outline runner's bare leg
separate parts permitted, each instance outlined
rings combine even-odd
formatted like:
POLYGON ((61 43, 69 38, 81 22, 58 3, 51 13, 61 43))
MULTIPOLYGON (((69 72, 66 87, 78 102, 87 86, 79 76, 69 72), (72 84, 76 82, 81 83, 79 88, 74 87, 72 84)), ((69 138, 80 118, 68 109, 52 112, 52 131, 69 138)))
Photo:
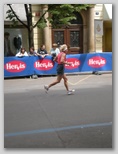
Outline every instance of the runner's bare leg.
POLYGON ((54 83, 49 84, 48 88, 49 88, 57 84, 58 82, 59 84, 61 80, 63 76, 64 75, 58 75, 56 81, 52 82, 54 83))
POLYGON ((67 91, 69 91, 68 84, 67 80, 68 80, 65 74, 63 76, 64 81, 64 85, 65 85, 67 91))

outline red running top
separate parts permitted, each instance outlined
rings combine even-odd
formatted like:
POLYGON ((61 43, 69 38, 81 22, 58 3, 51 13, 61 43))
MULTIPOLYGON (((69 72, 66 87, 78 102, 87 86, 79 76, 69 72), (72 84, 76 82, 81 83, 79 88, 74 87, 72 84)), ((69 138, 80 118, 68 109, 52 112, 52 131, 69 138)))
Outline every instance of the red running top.
MULTIPOLYGON (((61 62, 61 58, 62 54, 66 54, 64 52, 60 52, 57 57, 57 63, 60 64, 64 64, 61 62)), ((64 60, 65 62, 66 60, 66 56, 64 60)))

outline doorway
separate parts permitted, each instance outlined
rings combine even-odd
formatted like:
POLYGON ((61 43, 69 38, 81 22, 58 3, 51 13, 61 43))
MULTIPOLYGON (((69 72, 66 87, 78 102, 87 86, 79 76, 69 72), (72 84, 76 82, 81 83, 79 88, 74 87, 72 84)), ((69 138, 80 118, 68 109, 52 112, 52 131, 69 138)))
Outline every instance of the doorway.
POLYGON ((63 29, 53 29, 52 32, 52 41, 53 43, 57 43, 58 45, 59 46, 63 44, 67 44, 69 47, 68 55, 69 54, 73 54, 84 53, 82 52, 83 50, 83 31, 82 26, 78 26, 78 27, 71 26, 71 27, 63 29))
POLYGON ((75 15, 76 13, 76 20, 72 20, 71 23, 71 25, 63 27, 59 29, 52 29, 52 43, 57 43, 58 45, 59 46, 63 44, 67 44, 69 47, 68 55, 69 54, 76 54, 83 53, 83 21, 81 16, 80 13, 76 12, 75 15))

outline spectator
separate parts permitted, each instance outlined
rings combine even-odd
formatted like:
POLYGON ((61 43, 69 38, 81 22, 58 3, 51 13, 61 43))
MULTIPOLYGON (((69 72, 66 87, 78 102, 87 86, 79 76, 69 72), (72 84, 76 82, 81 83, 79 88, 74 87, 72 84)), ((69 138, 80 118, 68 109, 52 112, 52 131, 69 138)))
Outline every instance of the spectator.
POLYGON ((37 56, 38 55, 34 48, 35 47, 31 47, 29 52, 28 53, 29 56, 37 56))
MULTIPOLYGON (((34 47, 30 47, 30 51, 28 53, 29 56, 37 56, 37 52, 35 51, 34 47)), ((34 74, 32 75, 31 76, 32 79, 37 79, 38 77, 38 75, 34 74)))
POLYGON ((50 52, 52 56, 52 60, 54 60, 54 59, 60 52, 60 51, 57 44, 55 42, 52 46, 52 50, 51 48, 50 52))
POLYGON ((19 57, 28 56, 28 54, 25 49, 26 48, 21 48, 21 49, 15 56, 19 57))
POLYGON ((15 55, 11 52, 10 43, 10 39, 9 38, 10 34, 7 32, 5 32, 4 35, 4 57, 10 56, 14 56, 15 55))
POLYGON ((37 52, 38 56, 41 56, 42 58, 46 58, 44 57, 48 55, 46 48, 45 50, 45 45, 43 45, 45 44, 41 45, 40 50, 39 48, 37 52))

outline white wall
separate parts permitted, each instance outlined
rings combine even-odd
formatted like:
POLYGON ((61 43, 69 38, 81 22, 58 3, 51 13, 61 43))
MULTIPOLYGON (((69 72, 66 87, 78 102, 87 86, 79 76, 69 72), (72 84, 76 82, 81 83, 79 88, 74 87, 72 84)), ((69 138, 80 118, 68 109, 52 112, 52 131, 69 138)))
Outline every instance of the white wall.
POLYGON ((104 8, 103 17, 104 20, 108 20, 112 19, 112 4, 104 4, 104 8))
MULTIPOLYGON (((22 21, 26 21, 26 15, 25 11, 24 4, 12 4, 12 7, 13 9, 20 18, 22 21)), ((6 11, 10 9, 9 6, 8 7, 5 3, 4 8, 4 21, 8 21, 10 20, 5 18, 7 17, 6 11)))

